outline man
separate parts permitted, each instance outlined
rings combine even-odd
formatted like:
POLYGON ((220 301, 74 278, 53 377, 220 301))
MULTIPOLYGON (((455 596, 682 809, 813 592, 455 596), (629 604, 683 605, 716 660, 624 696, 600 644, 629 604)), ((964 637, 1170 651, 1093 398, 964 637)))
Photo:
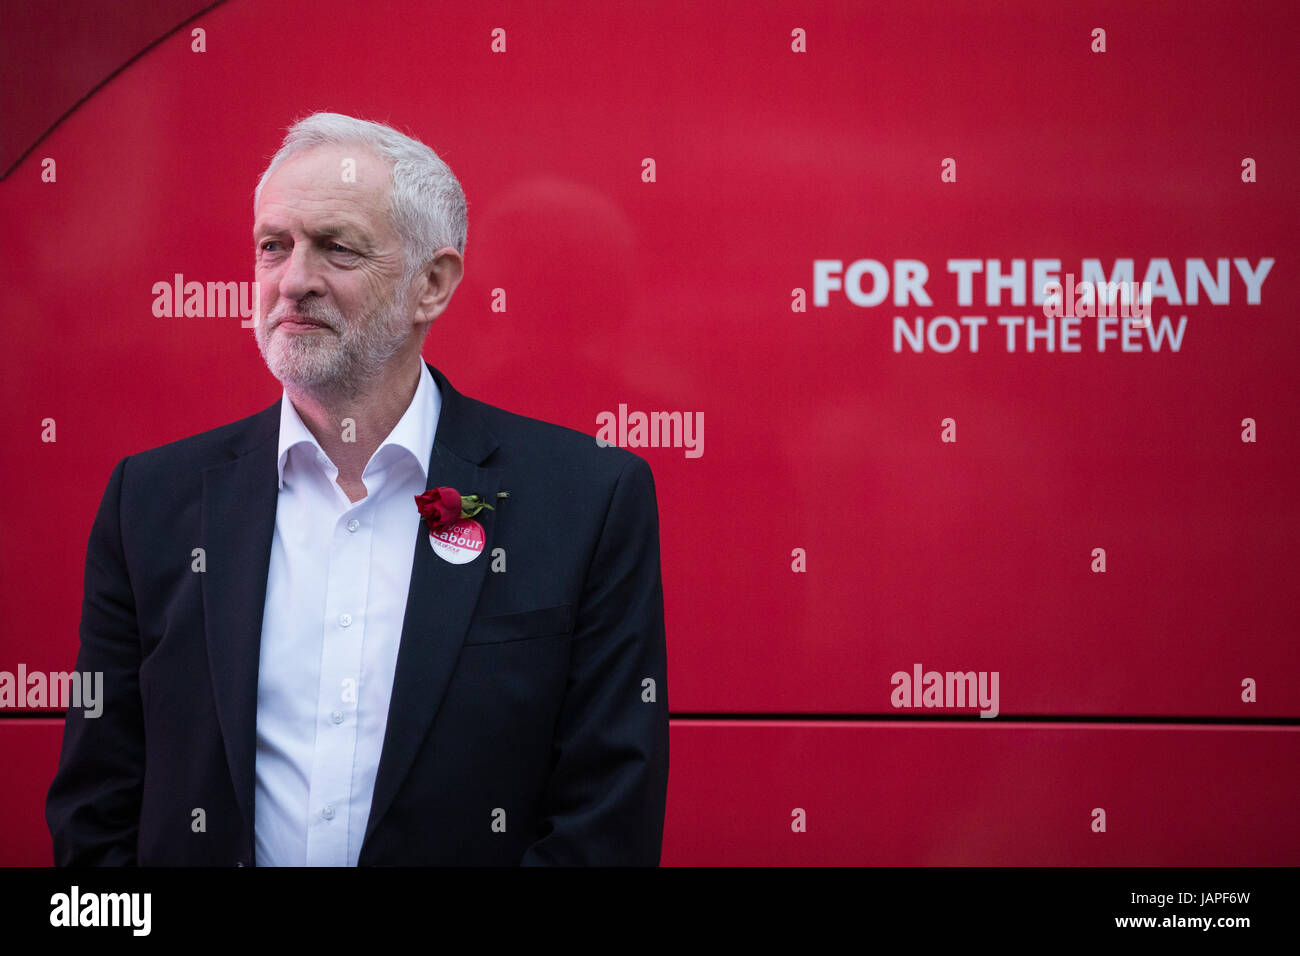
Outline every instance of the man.
POLYGON ((462 275, 467 213, 459 182, 430 148, 385 126, 325 112, 293 125, 256 189, 254 235, 260 306, 255 339, 284 396, 258 415, 120 460, 110 477, 88 546, 78 671, 104 672, 103 716, 70 710, 47 811, 57 864, 241 865, 658 864, 668 771, 666 666, 656 500, 651 472, 644 459, 579 432, 513 414, 462 395, 420 353, 431 322, 445 310, 462 275), (465 498, 453 511, 426 513, 433 498, 454 502, 450 488, 465 498))

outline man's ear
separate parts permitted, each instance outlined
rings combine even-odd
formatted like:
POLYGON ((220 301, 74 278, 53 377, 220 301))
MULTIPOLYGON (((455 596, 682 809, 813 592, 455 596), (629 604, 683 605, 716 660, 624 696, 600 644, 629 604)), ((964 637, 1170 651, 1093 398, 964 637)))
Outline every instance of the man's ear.
POLYGON ((436 251, 433 259, 417 277, 416 317, 422 321, 431 322, 446 309, 456 288, 463 277, 463 259, 453 247, 444 247, 436 251))

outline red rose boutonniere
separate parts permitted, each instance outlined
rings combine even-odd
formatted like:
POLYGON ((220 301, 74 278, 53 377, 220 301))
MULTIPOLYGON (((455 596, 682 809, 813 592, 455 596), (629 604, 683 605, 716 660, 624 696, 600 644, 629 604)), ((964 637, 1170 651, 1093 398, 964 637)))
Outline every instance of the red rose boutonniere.
MULTIPOLYGON (((439 556, 452 563, 466 563, 474 559, 484 549, 485 537, 482 526, 473 519, 484 508, 495 510, 494 506, 488 503, 478 494, 461 495, 455 488, 444 486, 431 489, 415 497, 419 512, 429 529, 431 546, 439 556)), ((508 492, 499 492, 497 498, 508 498, 508 492)))

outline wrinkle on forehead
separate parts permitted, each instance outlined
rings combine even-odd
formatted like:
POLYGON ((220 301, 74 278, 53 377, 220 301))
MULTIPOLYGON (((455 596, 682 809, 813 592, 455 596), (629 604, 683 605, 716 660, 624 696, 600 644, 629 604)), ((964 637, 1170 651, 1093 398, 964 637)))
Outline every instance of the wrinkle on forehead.
POLYGON ((254 232, 263 231, 270 225, 270 208, 328 217, 327 226, 348 225, 372 233, 377 229, 391 232, 389 201, 393 173, 385 160, 360 143, 355 148, 344 146, 319 146, 293 156, 274 172, 263 188, 254 232), (353 160, 352 173, 356 181, 344 181, 344 162, 347 158, 353 160))

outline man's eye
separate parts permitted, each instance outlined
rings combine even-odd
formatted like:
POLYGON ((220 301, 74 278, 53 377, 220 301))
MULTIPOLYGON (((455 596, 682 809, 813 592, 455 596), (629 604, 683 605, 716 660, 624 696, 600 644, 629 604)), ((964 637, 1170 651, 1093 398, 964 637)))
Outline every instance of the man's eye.
POLYGON ((268 240, 261 243, 259 248, 263 251, 272 251, 267 247, 271 246, 278 245, 278 241, 274 240, 268 240))
POLYGON ((333 250, 335 250, 351 254, 352 250, 336 242, 330 244, 333 250))

